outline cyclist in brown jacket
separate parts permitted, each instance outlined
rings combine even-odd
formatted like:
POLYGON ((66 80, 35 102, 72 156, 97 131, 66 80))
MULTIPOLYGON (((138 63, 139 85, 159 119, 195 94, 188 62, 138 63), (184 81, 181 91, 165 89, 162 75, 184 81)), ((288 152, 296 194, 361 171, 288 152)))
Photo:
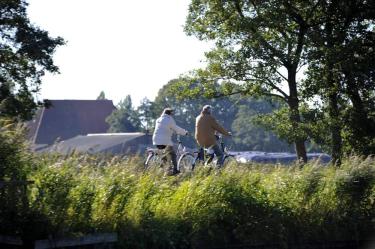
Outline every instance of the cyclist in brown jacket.
POLYGON ((219 168, 223 165, 224 154, 220 147, 217 143, 217 139, 214 132, 218 132, 226 136, 231 136, 231 133, 221 126, 211 114, 212 107, 209 105, 205 105, 202 109, 200 115, 196 118, 195 133, 195 138, 197 142, 201 147, 206 148, 212 148, 217 158, 217 162, 216 163, 219 168))

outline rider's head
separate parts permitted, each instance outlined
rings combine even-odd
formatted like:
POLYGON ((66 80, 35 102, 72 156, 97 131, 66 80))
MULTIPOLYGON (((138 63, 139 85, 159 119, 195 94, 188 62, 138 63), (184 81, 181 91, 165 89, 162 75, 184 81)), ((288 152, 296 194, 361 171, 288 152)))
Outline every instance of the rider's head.
POLYGON ((205 105, 202 109, 202 113, 207 114, 211 114, 212 108, 213 107, 209 105, 205 105))
POLYGON ((175 111, 171 108, 166 108, 164 109, 162 114, 172 115, 174 112, 175 111))

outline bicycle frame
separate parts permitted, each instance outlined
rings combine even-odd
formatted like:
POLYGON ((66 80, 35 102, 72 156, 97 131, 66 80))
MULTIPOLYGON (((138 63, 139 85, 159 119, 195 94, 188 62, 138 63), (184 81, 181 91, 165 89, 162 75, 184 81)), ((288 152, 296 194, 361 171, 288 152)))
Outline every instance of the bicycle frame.
MULTIPOLYGON (((177 166, 178 170, 182 172, 193 171, 197 163, 202 162, 206 165, 210 164, 214 159, 216 155, 212 152, 209 153, 207 149, 201 148, 197 151, 191 152, 187 151, 185 146, 182 143, 179 135, 178 134, 177 139, 178 144, 176 152, 177 160, 177 166)), ((151 148, 147 148, 147 155, 148 153, 147 159, 145 163, 146 170, 150 165, 149 165, 152 160, 155 159, 161 167, 168 161, 161 161, 166 157, 161 157, 164 153, 163 149, 151 148)), ((219 142, 221 148, 224 154, 224 164, 227 160, 226 159, 230 157, 234 158, 234 156, 228 152, 223 139, 222 135, 218 135, 217 138, 219 142)))
MULTIPOLYGON (((193 167, 194 169, 198 162, 203 162, 205 166, 206 165, 210 164, 214 159, 216 156, 213 151, 210 151, 210 148, 205 148, 201 147, 196 153, 195 160, 193 167)), ((218 141, 219 141, 220 147, 222 151, 224 154, 224 159, 223 157, 224 162, 229 157, 234 157, 234 155, 233 155, 228 152, 223 139, 223 135, 219 134, 221 135, 215 135, 218 141)))
MULTIPOLYGON (((164 149, 152 148, 147 148, 146 152, 147 156, 147 158, 145 162, 145 168, 148 168, 151 160, 154 156, 161 157, 163 154, 164 156, 164 149)), ((182 155, 184 155, 186 147, 182 145, 181 138, 180 140, 180 135, 177 135, 177 140, 178 144, 176 152, 177 162, 179 161, 182 155)), ((163 164, 167 162, 165 161, 160 161, 161 167, 162 165, 163 164)), ((164 158, 165 157, 161 158, 164 159, 164 158)))

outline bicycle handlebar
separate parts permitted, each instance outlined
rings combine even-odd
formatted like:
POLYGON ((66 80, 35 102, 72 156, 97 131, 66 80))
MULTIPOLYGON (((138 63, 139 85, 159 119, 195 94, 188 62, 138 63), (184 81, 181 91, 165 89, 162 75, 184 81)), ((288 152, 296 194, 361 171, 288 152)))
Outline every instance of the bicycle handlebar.
MULTIPOLYGON (((181 143, 181 136, 192 136, 192 134, 188 132, 186 135, 181 135, 177 134, 177 142, 180 143, 181 143)), ((224 136, 224 135, 220 133, 216 133, 218 134, 215 134, 216 139, 218 140, 222 140, 224 136)), ((229 131, 230 135, 228 136, 232 137, 234 135, 230 132, 229 131)), ((195 138, 194 135, 193 138, 195 138)))
POLYGON ((177 134, 177 142, 180 143, 181 143, 181 136, 186 136, 190 135, 189 131, 187 134, 183 135, 181 135, 177 134))

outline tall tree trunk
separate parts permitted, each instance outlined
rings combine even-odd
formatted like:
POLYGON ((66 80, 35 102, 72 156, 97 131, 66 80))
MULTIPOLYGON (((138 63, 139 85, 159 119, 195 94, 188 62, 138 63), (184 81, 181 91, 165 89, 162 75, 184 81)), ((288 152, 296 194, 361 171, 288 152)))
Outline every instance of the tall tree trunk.
MULTIPOLYGON (((288 68, 288 82, 290 93, 288 101, 288 103, 290 111, 290 121, 292 125, 294 131, 298 132, 299 126, 301 122, 300 114, 299 109, 299 103, 297 90, 296 79, 296 69, 294 68, 288 68)), ((307 161, 307 156, 305 144, 305 139, 298 136, 297 136, 294 142, 295 142, 295 148, 297 156, 298 159, 303 161, 305 164, 307 161)))
MULTIPOLYGON (((339 83, 335 80, 334 71, 334 55, 335 57, 334 45, 333 28, 329 19, 326 24, 326 38, 327 44, 325 72, 326 76, 327 91, 328 105, 328 112, 330 120, 331 144, 331 154, 333 163, 339 166, 341 165, 342 151, 342 138, 341 136, 342 126, 340 122, 340 114, 338 105, 338 101, 339 83)), ((331 10, 331 8, 334 3, 329 7, 329 13, 331 10)))
POLYGON ((368 113, 365 109, 361 96, 360 96, 358 87, 352 76, 350 72, 345 72, 346 77, 347 81, 347 87, 346 92, 353 105, 353 107, 359 118, 360 122, 365 122, 365 123, 361 123, 360 125, 366 125, 366 120, 367 120, 368 113))
POLYGON ((346 123, 345 125, 350 127, 353 133, 353 138, 356 139, 351 139, 350 144, 355 152, 364 155, 369 155, 374 153, 373 147, 368 146, 369 140, 374 139, 375 137, 375 122, 369 117, 369 113, 367 109, 366 110, 366 105, 363 101, 359 91, 358 86, 351 72, 345 72, 347 83, 346 93, 351 101, 353 106, 353 110, 350 114, 350 123, 346 123))
POLYGON ((337 166, 341 165, 342 149, 342 142, 341 131, 342 129, 339 118, 338 97, 336 93, 331 93, 333 94, 330 94, 328 98, 329 98, 328 103, 329 101, 329 114, 331 123, 330 127, 331 131, 331 151, 332 159, 333 163, 337 165, 337 166))

